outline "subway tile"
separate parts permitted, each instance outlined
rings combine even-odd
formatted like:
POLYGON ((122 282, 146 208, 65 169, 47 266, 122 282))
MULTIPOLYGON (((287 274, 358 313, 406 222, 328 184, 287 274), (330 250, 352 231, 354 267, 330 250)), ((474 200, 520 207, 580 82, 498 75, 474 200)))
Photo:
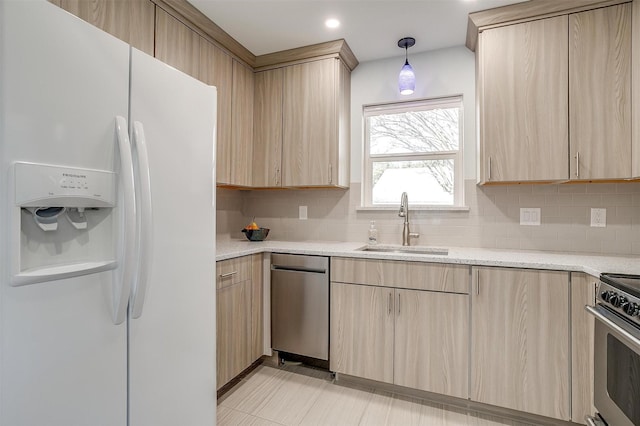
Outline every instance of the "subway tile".
POLYGON ((507 193, 512 193, 520 195, 527 194, 532 194, 533 190, 532 189, 533 185, 529 184, 514 184, 512 185, 507 185, 507 193))
POLYGON ((586 193, 586 184, 578 184, 568 183, 566 184, 560 184, 558 187, 558 192, 561 194, 575 194, 586 193))
POLYGON ((601 194, 573 194, 573 205, 577 206, 600 207, 607 207, 603 202, 601 194))
POLYGON ((635 207, 631 206, 616 206, 614 209, 608 208, 606 213, 609 215, 609 211, 614 210, 615 216, 620 217, 629 218, 640 217, 640 210, 635 207))
POLYGON ((513 249, 517 250, 521 249, 520 243, 520 239, 516 238, 497 238, 496 241, 496 248, 503 249, 513 249))
POLYGON ((633 194, 624 194, 608 193, 602 195, 602 201, 603 205, 607 207, 612 206, 633 206, 633 194))
POLYGON ((541 184, 539 185, 533 185, 532 188, 532 193, 535 194, 557 194, 558 192, 558 185, 554 184, 541 184))
POLYGON ((527 195, 520 195, 519 200, 519 206, 524 207, 540 207, 546 204, 546 198, 544 194, 529 194, 527 195))
POLYGON ((499 194, 495 196, 495 201, 496 205, 503 206, 515 206, 519 205, 519 195, 510 193, 508 194, 499 194))
POLYGON ((640 182, 627 182, 623 183, 618 183, 616 189, 617 193, 640 193, 640 182))
POLYGON ((603 241, 602 245, 602 249, 604 253, 610 254, 627 255, 631 255, 633 252, 633 241, 622 241, 615 239, 617 240, 603 241))
POLYGON ((596 241, 615 240, 616 236, 615 229, 614 231, 612 226, 608 226, 606 227, 589 227, 586 232, 587 240, 590 241, 596 241))
POLYGON ((545 195, 545 204, 549 205, 562 206, 573 206, 574 204, 573 199, 573 195, 564 193, 562 194, 549 194, 545 195))
POLYGON ((586 241, 571 241, 572 245, 572 250, 570 251, 579 252, 602 253, 602 242, 599 240, 591 240, 587 239, 586 241))
POLYGON ((593 193, 606 194, 615 193, 617 189, 617 184, 613 183, 594 183, 586 185, 586 193, 593 193))

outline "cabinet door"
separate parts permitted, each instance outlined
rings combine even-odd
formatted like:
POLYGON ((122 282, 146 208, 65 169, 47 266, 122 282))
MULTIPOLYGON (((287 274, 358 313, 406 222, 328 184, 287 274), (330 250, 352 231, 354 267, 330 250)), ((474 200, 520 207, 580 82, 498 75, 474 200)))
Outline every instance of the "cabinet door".
POLYGON ((252 172, 253 107, 254 89, 254 76, 252 70, 234 59, 233 64, 232 105, 231 121, 232 127, 231 146, 226 158, 219 158, 216 163, 226 162, 227 172, 221 183, 240 186, 251 186, 252 172))
POLYGON ((619 5, 573 14, 569 17, 570 36, 569 57, 570 124, 571 168, 571 179, 594 179, 627 178, 631 175, 631 3, 619 5))
POLYGON ((572 348, 571 377, 572 415, 571 422, 585 424, 585 416, 594 414, 596 410, 593 405, 594 385, 594 336, 595 318, 584 310, 585 305, 593 305, 595 301, 595 288, 599 279, 583 273, 571 273, 571 342, 572 348))
POLYGON ((263 311, 263 277, 262 254, 251 255, 251 268, 252 272, 251 283, 251 332, 250 363, 252 363, 260 358, 264 354, 263 311))
POLYGON ((468 399, 468 346, 469 332, 468 327, 469 295, 409 290, 395 290, 395 309, 396 313, 394 363, 394 383, 403 386, 468 399))
MULTIPOLYGON (((632 176, 636 178, 640 178, 640 108, 636 107, 640 104, 640 55, 632 54, 632 98, 631 102, 633 106, 632 111, 632 153, 633 157, 632 164, 632 176)), ((640 2, 633 1, 632 6, 632 51, 640 52, 640 2)))
POLYGON ((155 57, 168 64, 195 78, 199 78, 200 37, 197 33, 160 8, 156 7, 155 57))
POLYGON ((200 39, 200 80, 217 88, 217 106, 216 173, 216 182, 230 182, 230 166, 232 146, 232 134, 231 117, 233 70, 232 58, 221 49, 206 40, 200 39))
POLYGON ((350 183, 350 149, 351 121, 351 72, 347 66, 343 63, 339 62, 338 70, 340 83, 337 94, 338 102, 338 142, 330 145, 330 161, 333 166, 331 169, 332 175, 330 177, 332 185, 348 188, 350 183))
POLYGON ((479 76, 479 101, 481 117, 481 151, 480 175, 482 182, 564 180, 568 179, 568 87, 567 78, 568 72, 567 43, 568 17, 560 16, 486 30, 481 33, 478 56, 479 76))
POLYGON ((565 420, 570 419, 569 382, 569 317, 566 310, 569 305, 569 281, 567 272, 544 271, 492 268, 474 268, 474 292, 472 296, 472 342, 471 399, 484 403, 565 420))
POLYGON ((282 186, 328 186, 332 184, 332 168, 338 166, 330 162, 330 145, 338 141, 337 122, 337 71, 340 64, 338 59, 332 58, 289 66, 285 70, 283 122, 282 186))
POLYGON ((154 55, 154 23, 155 5, 149 0, 132 0, 128 1, 114 0, 58 0, 51 2, 84 20, 141 50, 150 55, 154 55))
POLYGON ((217 351, 217 389, 219 389, 250 365, 249 338, 250 299, 251 281, 241 281, 243 282, 226 287, 217 290, 217 299, 216 303, 217 315, 217 339, 216 343, 217 351))
POLYGON ((378 287, 346 284, 331 282, 330 323, 330 369, 336 372, 393 384, 394 297, 392 289, 378 287))
POLYGON ((284 72, 281 68, 255 73, 254 125, 253 144, 253 187, 274 187, 281 186, 282 136, 283 112, 283 96, 284 72))

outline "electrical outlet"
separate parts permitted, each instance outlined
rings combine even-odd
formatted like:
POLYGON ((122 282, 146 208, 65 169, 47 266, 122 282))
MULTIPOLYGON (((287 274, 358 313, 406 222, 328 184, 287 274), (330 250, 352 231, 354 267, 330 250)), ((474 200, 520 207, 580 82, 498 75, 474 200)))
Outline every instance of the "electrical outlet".
POLYGON ((539 226, 540 222, 541 208, 520 208, 520 225, 535 226, 539 226))
POLYGON ((308 210, 307 206, 299 206, 299 219, 302 220, 307 220, 308 218, 308 210))
POLYGON ((606 227, 606 208, 591 208, 591 227, 606 227))

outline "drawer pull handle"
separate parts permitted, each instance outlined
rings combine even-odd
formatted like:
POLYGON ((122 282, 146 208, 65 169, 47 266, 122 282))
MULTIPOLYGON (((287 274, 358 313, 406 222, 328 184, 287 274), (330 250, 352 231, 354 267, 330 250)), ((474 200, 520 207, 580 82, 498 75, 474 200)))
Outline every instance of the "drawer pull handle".
POLYGON ((232 276, 238 273, 237 272, 237 271, 227 273, 221 274, 220 273, 219 277, 224 279, 232 276))

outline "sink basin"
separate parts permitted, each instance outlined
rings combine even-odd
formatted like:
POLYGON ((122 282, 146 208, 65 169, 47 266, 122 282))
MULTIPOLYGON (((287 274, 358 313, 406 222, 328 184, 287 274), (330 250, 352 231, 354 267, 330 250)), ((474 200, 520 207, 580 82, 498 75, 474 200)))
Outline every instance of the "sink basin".
POLYGON ((375 252, 396 253, 418 254, 433 255, 441 255, 445 256, 448 255, 448 248, 434 248, 430 247, 410 246, 365 246, 356 250, 360 251, 375 252))

